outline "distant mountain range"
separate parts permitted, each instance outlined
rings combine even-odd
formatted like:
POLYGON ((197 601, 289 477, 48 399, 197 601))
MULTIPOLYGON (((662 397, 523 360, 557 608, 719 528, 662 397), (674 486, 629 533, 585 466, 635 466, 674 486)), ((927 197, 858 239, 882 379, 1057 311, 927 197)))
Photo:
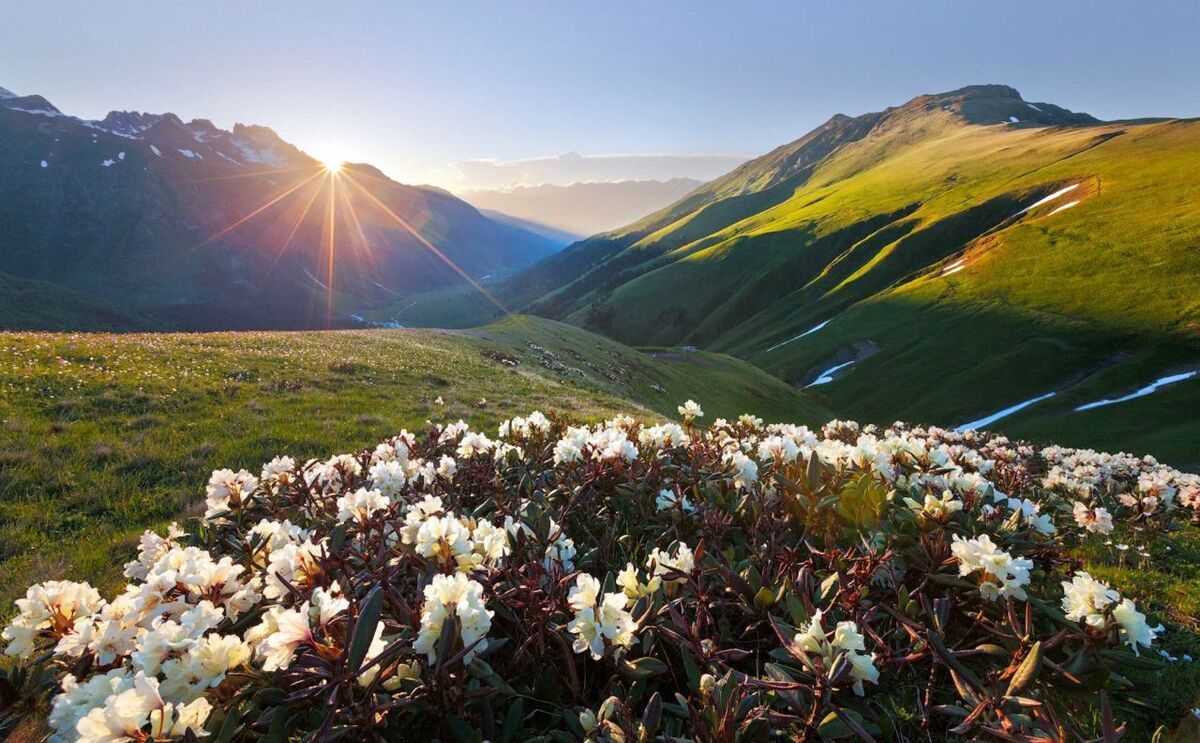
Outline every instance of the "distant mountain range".
POLYGON ((982 85, 914 99, 900 106, 855 117, 838 115, 809 133, 730 172, 643 220, 578 243, 514 276, 500 293, 509 305, 598 330, 630 345, 695 345, 739 355, 799 386, 813 386, 839 414, 872 421, 926 420, 948 425, 1005 419, 1004 430, 1066 441, 1075 425, 1113 433, 1113 446, 1124 446, 1131 430, 1164 432, 1146 448, 1168 450, 1179 437, 1180 410, 1200 410, 1200 381, 1184 376, 1172 386, 1137 396, 1144 385, 1200 369, 1200 120, 1102 121, 1052 104, 1026 101, 1010 86, 982 85), (1091 402, 1128 396, 1133 402, 1088 407, 1091 402))
POLYGON ((491 211, 580 238, 619 228, 674 203, 702 185, 701 181, 688 178, 675 178, 664 181, 650 180, 575 183, 567 186, 554 185, 524 186, 501 190, 476 190, 461 193, 462 198, 480 209, 491 211))
POLYGON ((556 251, 562 244, 509 222, 494 220, 442 190, 397 184, 369 165, 350 165, 338 176, 266 127, 239 125, 227 132, 200 118, 186 123, 174 115, 115 111, 97 122, 66 115, 40 95, 20 96, 0 90, 0 327, 75 327, 80 311, 105 319, 101 327, 256 328, 297 328, 352 324, 356 311, 391 301, 401 293, 445 286, 527 265, 556 251), (70 298, 33 311, 18 299, 51 287, 70 298), (56 306, 65 308, 61 322, 55 321, 56 306))

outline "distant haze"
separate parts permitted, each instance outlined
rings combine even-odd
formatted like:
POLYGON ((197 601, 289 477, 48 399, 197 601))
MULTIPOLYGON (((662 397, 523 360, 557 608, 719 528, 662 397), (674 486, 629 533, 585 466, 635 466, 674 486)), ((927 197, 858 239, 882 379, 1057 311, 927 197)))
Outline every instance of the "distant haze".
POLYGON ((514 217, 582 237, 619 228, 672 204, 701 185, 701 180, 677 178, 666 181, 631 181, 600 183, 579 183, 568 186, 547 185, 503 190, 464 192, 461 197, 476 207, 514 217))
POLYGON ((604 182, 626 180, 669 180, 673 178, 685 178, 703 182, 721 176, 760 153, 586 155, 570 152, 554 157, 542 157, 508 161, 496 160, 470 160, 454 163, 437 181, 454 191, 507 189, 525 186, 555 185, 562 186, 585 182, 604 182))

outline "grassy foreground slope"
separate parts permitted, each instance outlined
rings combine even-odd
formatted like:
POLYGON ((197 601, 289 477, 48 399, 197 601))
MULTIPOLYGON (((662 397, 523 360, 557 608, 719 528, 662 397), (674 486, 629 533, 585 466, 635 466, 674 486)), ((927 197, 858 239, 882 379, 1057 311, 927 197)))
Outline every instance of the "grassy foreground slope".
POLYGON ((361 447, 404 428, 421 428, 425 421, 464 419, 490 434, 499 420, 537 408, 591 420, 641 407, 652 415, 674 412, 674 406, 691 395, 715 415, 746 410, 766 416, 815 422, 825 416, 788 386, 741 362, 705 353, 681 362, 655 359, 573 327, 533 318, 516 318, 468 335, 433 330, 183 334, 0 334, 0 605, 6 607, 31 581, 68 575, 112 586, 142 529, 196 512, 209 471, 221 467, 256 469, 276 454, 320 458, 361 447), (531 361, 512 368, 500 359, 528 355, 530 341, 559 355, 573 371, 557 372, 531 361), (628 371, 616 382, 591 369, 605 369, 616 364, 628 371))
MULTIPOLYGON (((1052 391, 1057 396, 1008 420, 1022 434, 1065 433, 1062 443, 1142 449, 1163 439, 1147 426, 1130 438, 1084 424, 1103 418, 1126 432, 1154 397, 1105 409, 1100 418, 1072 414, 1080 403, 1127 394, 1165 375, 1200 367, 1200 305, 1193 290, 1200 278, 1200 121, 1102 122, 1043 103, 1026 103, 1010 87, 974 86, 854 118, 837 116, 815 131, 712 182, 666 210, 619 231, 577 244, 517 277, 510 290, 515 299, 537 298, 531 308, 636 344, 691 343, 743 357, 790 382, 806 386, 834 366, 845 365, 820 391, 840 415, 879 422, 902 418, 955 426, 1052 391), (797 336, 828 321, 828 326, 801 339, 797 336)), ((1164 423, 1176 429, 1161 454, 1200 462, 1200 436, 1178 409, 1164 423)), ((1200 379, 1180 383, 1187 401, 1200 398, 1200 379)))

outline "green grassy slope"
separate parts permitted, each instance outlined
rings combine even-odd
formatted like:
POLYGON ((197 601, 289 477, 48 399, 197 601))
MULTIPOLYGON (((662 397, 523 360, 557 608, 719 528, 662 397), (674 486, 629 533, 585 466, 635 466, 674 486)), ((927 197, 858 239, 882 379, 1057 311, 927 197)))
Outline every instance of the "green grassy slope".
POLYGON ((0 330, 11 329, 49 330, 67 327, 80 331, 127 331, 152 329, 156 322, 134 311, 118 307, 95 297, 39 281, 24 279, 0 272, 0 330))
MULTIPOLYGON (((1104 409, 1105 430, 1085 426, 1090 417, 1072 415, 1070 405, 1126 393, 1175 370, 1200 367, 1200 303, 1194 291, 1200 268, 1200 121, 1099 122, 1043 104, 1026 104, 1010 89, 987 87, 916 99, 902 107, 853 119, 837 117, 805 138, 750 163, 630 228, 579 244, 512 281, 515 298, 572 269, 576 274, 532 303, 532 309, 636 344, 691 343, 740 356, 794 384, 807 385, 832 366, 855 361, 818 390, 840 415, 883 422, 902 417, 954 426, 1053 390, 1057 397, 1003 421, 1029 436, 1062 432, 1062 443, 1137 449, 1166 441, 1166 454, 1200 462, 1200 426, 1166 410, 1158 419, 1179 435, 1168 437, 1126 424, 1160 403, 1154 396, 1104 409), (830 325, 799 340, 785 342, 827 320, 830 325), (1031 210, 1040 199, 1069 186, 1070 190, 1031 210)), ((1200 381, 1190 380, 1170 393, 1193 399, 1200 381)))
POLYGON ((498 420, 539 409, 595 419, 637 408, 667 415, 689 395, 700 401, 712 416, 747 411, 814 423, 826 416, 785 384, 748 365, 712 354, 689 355, 687 361, 657 360, 573 327, 535 318, 516 318, 470 333, 407 330, 298 333, 132 334, 0 334, 0 605, 4 606, 31 581, 58 576, 84 577, 111 586, 142 529, 196 512, 209 472, 220 467, 256 469, 273 456, 320 457, 365 446, 404 427, 416 431, 428 420, 466 420, 491 435, 498 420), (553 350, 575 371, 559 374, 529 359, 531 341, 553 350), (605 370, 618 365, 624 370, 614 382, 586 364, 605 370), (515 369, 499 360, 506 356, 523 360, 515 369))
POLYGON ((630 401, 637 407, 676 419, 676 405, 690 397, 701 403, 708 420, 718 417, 732 418, 747 411, 769 422, 813 423, 828 418, 828 413, 792 386, 746 362, 720 354, 674 348, 650 348, 639 351, 568 324, 527 316, 512 316, 482 328, 462 331, 462 335, 483 341, 489 349, 505 350, 521 362, 519 367, 590 385, 605 393, 630 401))

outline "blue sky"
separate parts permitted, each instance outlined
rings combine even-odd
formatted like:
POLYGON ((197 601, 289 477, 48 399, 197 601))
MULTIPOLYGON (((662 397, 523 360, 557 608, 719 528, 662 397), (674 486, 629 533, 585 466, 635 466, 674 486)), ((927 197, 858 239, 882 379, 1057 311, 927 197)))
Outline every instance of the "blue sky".
POLYGON ((684 175, 688 169, 721 171, 730 162, 792 140, 837 112, 856 114, 900 103, 913 96, 987 81, 1017 86, 1027 100, 1048 101, 1105 118, 1200 115, 1200 2, 1172 2, 870 2, 532 1, 380 2, 330 3, 213 0, 204 2, 9 2, 0 15, 6 34, 0 57, 0 85, 20 94, 40 92, 67 113, 96 118, 113 108, 176 112, 185 118, 205 117, 226 128, 236 121, 265 124, 320 157, 370 161, 400 180, 463 188, 526 175, 522 160, 534 159, 542 178, 593 178, 590 159, 536 160, 574 151, 584 155, 701 154, 719 157, 621 159, 605 162, 604 174, 628 166, 631 177, 684 175), (455 163, 470 160, 504 160, 497 174, 466 175, 455 163))

